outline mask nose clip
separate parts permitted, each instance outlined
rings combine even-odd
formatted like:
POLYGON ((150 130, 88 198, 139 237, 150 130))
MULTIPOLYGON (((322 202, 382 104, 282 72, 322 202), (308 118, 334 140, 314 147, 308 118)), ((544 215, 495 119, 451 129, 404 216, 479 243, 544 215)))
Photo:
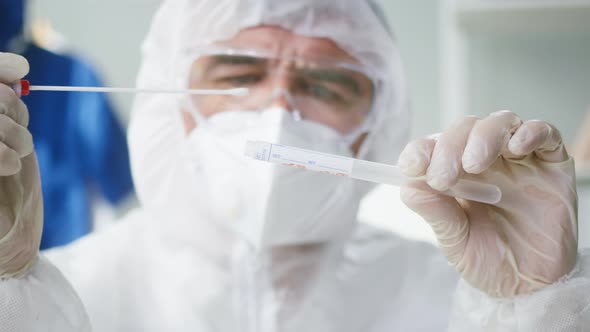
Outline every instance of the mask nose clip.
POLYGON ((272 93, 268 105, 277 106, 283 108, 290 113, 294 121, 301 121, 303 117, 300 111, 297 106, 295 99, 289 92, 289 91, 283 88, 275 88, 272 93))

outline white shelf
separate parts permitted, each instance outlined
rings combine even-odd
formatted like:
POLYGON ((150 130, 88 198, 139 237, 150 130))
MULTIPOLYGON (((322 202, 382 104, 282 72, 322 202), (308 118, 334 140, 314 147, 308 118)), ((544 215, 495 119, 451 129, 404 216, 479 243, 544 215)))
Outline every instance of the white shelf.
POLYGON ((516 32, 585 32, 590 33, 590 0, 511 0, 467 0, 456 3, 455 14, 461 26, 470 30, 482 30, 497 33, 507 32, 511 33, 516 32))
POLYGON ((465 13, 514 11, 535 11, 546 10, 581 9, 590 7, 590 0, 464 0, 458 2, 457 6, 458 10, 465 13))

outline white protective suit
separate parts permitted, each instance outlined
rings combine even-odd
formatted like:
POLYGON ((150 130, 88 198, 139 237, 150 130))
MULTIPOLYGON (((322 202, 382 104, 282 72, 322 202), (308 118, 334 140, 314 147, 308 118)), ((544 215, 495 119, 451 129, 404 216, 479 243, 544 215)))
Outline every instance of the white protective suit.
MULTIPOLYGON (((129 135, 135 181, 142 207, 110 229, 89 236, 67 247, 46 254, 63 273, 81 298, 95 331, 422 331, 444 331, 450 323, 450 331, 589 331, 590 285, 590 256, 581 254, 577 267, 565 281, 535 293, 510 299, 494 299, 462 282, 437 249, 425 243, 413 242, 357 222, 353 213, 334 225, 348 228, 336 234, 344 234, 324 243, 253 251, 243 240, 198 212, 192 203, 188 171, 181 150, 185 136, 178 112, 178 100, 168 95, 141 95, 136 101, 129 135)), ((138 81, 140 87, 164 87, 176 83, 176 60, 183 49, 229 38, 242 28, 265 24, 280 26, 301 35, 330 38, 365 65, 381 73, 373 111, 378 116, 358 157, 393 164, 407 140, 409 117, 399 52, 372 2, 363 0, 329 1, 306 0, 296 1, 219 0, 215 1, 166 0, 157 13, 143 48, 144 60, 138 81)), ((26 278, 0 282, 0 294, 34 298, 36 293, 51 292, 56 282, 49 278, 35 278, 36 274, 48 275, 45 259, 40 259, 26 278)), ((80 310, 69 293, 63 291, 63 310, 80 310)), ((362 181, 355 188, 358 202, 370 188, 362 181)), ((32 309, 32 301, 21 301, 21 310, 32 309)), ((35 329, 45 330, 41 322, 35 329)), ((72 317, 84 316, 74 311, 72 317)), ((3 305, 0 298, 0 318, 3 305)))

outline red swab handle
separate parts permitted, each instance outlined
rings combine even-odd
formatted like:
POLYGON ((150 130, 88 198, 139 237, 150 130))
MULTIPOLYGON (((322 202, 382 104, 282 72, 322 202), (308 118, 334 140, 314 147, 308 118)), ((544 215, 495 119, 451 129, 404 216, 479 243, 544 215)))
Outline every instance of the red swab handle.
POLYGON ((11 87, 15 92, 18 96, 28 96, 30 93, 30 82, 27 80, 20 80, 20 81, 11 85, 11 87))

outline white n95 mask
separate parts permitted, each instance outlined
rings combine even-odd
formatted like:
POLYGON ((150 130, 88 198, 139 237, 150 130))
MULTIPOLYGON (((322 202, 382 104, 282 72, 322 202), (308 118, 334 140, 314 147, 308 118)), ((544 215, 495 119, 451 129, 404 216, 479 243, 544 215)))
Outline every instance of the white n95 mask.
POLYGON ((310 121, 296 120, 291 113, 281 108, 272 108, 262 111, 228 111, 218 113, 206 119, 199 119, 198 126, 188 135, 185 153, 189 165, 196 208, 215 221, 227 226, 257 249, 270 246, 320 242, 344 236, 351 230, 355 221, 360 197, 355 189, 353 180, 257 161, 243 155, 247 140, 260 140, 346 156, 353 155, 348 145, 335 130, 310 121))

